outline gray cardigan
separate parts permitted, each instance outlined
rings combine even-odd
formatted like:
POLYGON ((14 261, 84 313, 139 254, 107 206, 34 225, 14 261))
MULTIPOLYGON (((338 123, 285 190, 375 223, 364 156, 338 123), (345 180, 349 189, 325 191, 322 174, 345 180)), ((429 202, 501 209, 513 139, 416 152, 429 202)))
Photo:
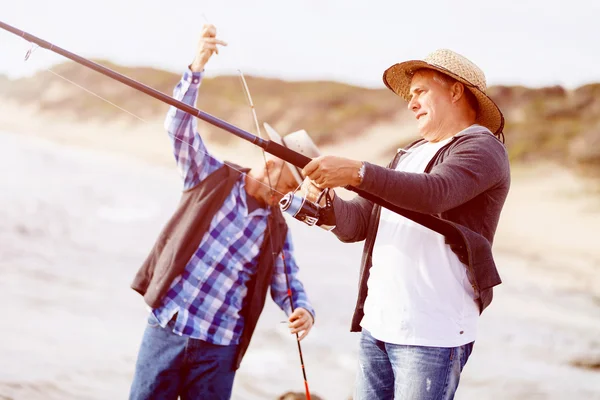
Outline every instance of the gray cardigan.
MULTIPOLYGON (((489 305, 493 297, 492 287, 501 283, 492 255, 491 247, 503 205, 507 196, 510 184, 510 170, 507 152, 503 144, 483 127, 472 127, 467 134, 459 134, 438 151, 426 168, 425 173, 414 173, 395 171, 395 166, 406 152, 401 150, 387 169, 367 162, 362 184, 358 188, 404 209, 420 213, 435 215, 460 232, 464 243, 449 243, 452 249, 466 266, 469 278, 475 291, 481 312, 489 305)), ((332 231, 341 241, 348 242, 365 241, 361 269, 358 298, 352 325, 352 331, 360 331, 360 322, 367 293, 367 281, 371 264, 371 256, 379 222, 380 207, 361 197, 346 202, 337 197, 333 200, 337 227, 332 231)), ((424 141, 419 140, 408 147, 417 146, 424 141)))

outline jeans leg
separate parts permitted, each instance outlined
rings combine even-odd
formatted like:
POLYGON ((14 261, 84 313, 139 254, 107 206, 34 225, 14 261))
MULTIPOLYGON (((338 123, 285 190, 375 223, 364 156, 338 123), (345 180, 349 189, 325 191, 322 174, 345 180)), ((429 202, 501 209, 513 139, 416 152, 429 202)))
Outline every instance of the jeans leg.
POLYGON ((195 339, 190 339, 186 352, 185 363, 184 380, 181 395, 182 400, 210 399, 211 400, 226 400, 230 399, 235 375, 234 362, 238 347, 237 345, 222 346, 195 339))
POLYGON ((130 400, 149 400, 153 399, 176 400, 180 387, 180 372, 183 362, 187 338, 174 334, 171 327, 163 328, 159 326, 155 318, 150 314, 139 351, 137 360, 135 373, 130 392, 130 400))
POLYGON ((473 344, 468 344, 453 348, 430 347, 424 346, 410 346, 386 344, 386 348, 393 367, 395 379, 395 399, 424 400, 449 400, 453 399, 459 383, 460 374, 471 352, 473 344))
POLYGON ((460 375, 470 356, 475 342, 471 342, 462 346, 456 347, 454 350, 454 355, 453 360, 452 367, 448 381, 446 399, 453 399, 456 391, 459 385, 460 375))
POLYGON ((369 332, 363 329, 361 335, 359 346, 359 367, 357 373, 356 384, 354 400, 388 400, 393 399, 394 394, 394 374, 384 343, 372 337, 369 332))

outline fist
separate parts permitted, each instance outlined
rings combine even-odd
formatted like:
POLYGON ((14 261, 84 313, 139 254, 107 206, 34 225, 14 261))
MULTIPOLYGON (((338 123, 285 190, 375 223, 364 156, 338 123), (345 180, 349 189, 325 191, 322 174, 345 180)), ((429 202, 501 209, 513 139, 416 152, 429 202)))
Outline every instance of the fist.
POLYGON ((298 338, 299 341, 306 337, 311 329, 313 325, 313 318, 309 311, 301 307, 295 309, 293 313, 290 315, 288 320, 289 322, 290 333, 293 334, 300 333, 300 336, 298 338))
MULTIPOLYGON (((319 188, 315 182, 308 178, 306 178, 303 182, 301 186, 300 192, 307 200, 311 202, 316 203, 319 198, 319 206, 325 206, 327 201, 326 197, 323 193, 324 189, 319 188)), ((333 189, 329 189, 329 196, 331 200, 335 197, 335 193, 333 189)))
POLYGON ((343 187, 349 185, 359 185, 361 180, 358 173, 362 165, 362 162, 345 158, 333 156, 321 156, 314 159, 306 165, 302 171, 303 175, 311 179, 319 189, 339 187, 343 187))

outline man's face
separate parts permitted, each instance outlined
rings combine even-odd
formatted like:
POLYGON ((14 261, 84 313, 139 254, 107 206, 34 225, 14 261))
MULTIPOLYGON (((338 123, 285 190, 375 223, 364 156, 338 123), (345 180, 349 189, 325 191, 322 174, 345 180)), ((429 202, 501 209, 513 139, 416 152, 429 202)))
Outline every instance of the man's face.
POLYGON ((267 200, 268 205, 276 205, 284 195, 294 190, 298 186, 297 182, 289 168, 284 161, 277 159, 269 169, 270 182, 275 191, 274 198, 267 200))
POLYGON ((435 72, 431 70, 419 70, 414 74, 411 82, 410 93, 411 99, 408 105, 408 109, 412 111, 417 121, 419 132, 422 137, 429 141, 436 142, 448 132, 444 132, 444 123, 450 112, 452 112, 452 105, 451 92, 448 87, 443 81, 434 79, 435 72))

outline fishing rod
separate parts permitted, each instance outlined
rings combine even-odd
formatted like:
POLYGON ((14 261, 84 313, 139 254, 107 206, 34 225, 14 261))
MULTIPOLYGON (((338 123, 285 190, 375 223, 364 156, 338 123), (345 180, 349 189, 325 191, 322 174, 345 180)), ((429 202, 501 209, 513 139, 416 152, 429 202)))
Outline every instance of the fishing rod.
MULTIPOLYGON (((146 94, 174 107, 237 136, 261 148, 265 151, 299 168, 304 168, 312 159, 277 143, 252 134, 216 117, 184 103, 148 86, 85 58, 59 47, 47 41, 0 21, 1 28, 41 47, 63 56, 75 62, 98 72, 146 94)), ((348 190, 353 191, 362 197, 389 210, 405 217, 446 237, 449 243, 464 244, 465 240, 459 230, 452 224, 434 216, 403 209, 376 196, 352 186, 344 186, 348 190)), ((311 225, 333 225, 331 221, 333 217, 330 206, 323 207, 292 195, 285 198, 282 209, 301 221, 311 225)))
MULTIPOLYGON (((291 314, 295 312, 296 307, 293 299, 293 295, 289 277, 292 272, 290 268, 289 274, 283 249, 280 254, 283 265, 284 274, 287 288, 287 298, 289 299, 291 314)), ((261 132, 256 112, 250 91, 243 73, 239 71, 241 80, 252 114, 258 136, 260 137, 261 132)), ((305 389, 305 400, 311 400, 311 396, 309 387, 303 355, 298 332, 295 333, 296 340, 305 389)), ((265 155, 265 151, 262 151, 269 188, 272 196, 274 193, 274 189, 272 183, 266 156, 265 155)), ((270 243, 271 249, 273 249, 273 238, 270 231, 268 235, 270 243)), ((275 253, 272 253, 274 263, 275 265, 275 253)), ((270 229, 268 223, 266 229, 270 229)), ((274 208, 277 206, 270 206, 274 208)))

